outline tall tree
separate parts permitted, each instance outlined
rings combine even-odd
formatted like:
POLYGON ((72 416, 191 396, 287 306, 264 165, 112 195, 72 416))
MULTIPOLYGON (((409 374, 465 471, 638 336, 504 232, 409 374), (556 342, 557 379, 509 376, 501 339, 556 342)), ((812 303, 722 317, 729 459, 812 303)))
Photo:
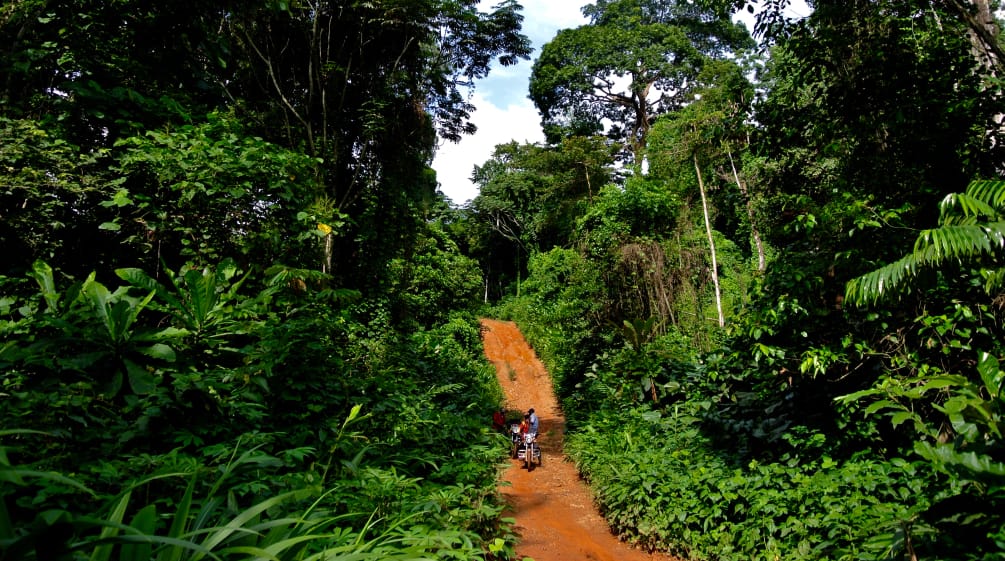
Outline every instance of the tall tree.
MULTIPOLYGON (((879 231, 865 225, 877 220, 913 227, 935 223, 926 201, 961 188, 975 175, 990 175, 1005 159, 1001 143, 984 134, 1003 107, 999 96, 989 95, 969 49, 964 26, 943 12, 925 9, 929 2, 870 2, 836 5, 817 3, 815 10, 775 52, 766 76, 769 94, 758 108, 757 119, 762 125, 760 154, 769 158, 757 172, 774 204, 792 211, 763 216, 773 242, 783 246, 803 245, 817 257, 843 251, 840 233, 854 230, 865 239, 879 231), (797 231, 790 222, 811 217, 817 225, 797 231)), ((878 234, 898 239, 858 240, 844 255, 847 267, 860 258, 886 261, 885 251, 910 242, 892 229, 878 234)), ((822 275, 833 263, 814 264, 822 275)))
POLYGON ((156 4, 133 0, 110 3, 96 0, 63 0, 48 2, 32 1, 8 2, 0 12, 0 41, 6 54, 0 60, 0 98, 5 116, 59 122, 72 142, 106 146, 123 136, 167 122, 183 122, 228 102, 223 83, 229 76, 228 68, 234 61, 229 55, 228 12, 226 2, 185 0, 156 4))
MULTIPOLYGON (((746 232, 749 228, 750 240, 757 257, 758 271, 765 271, 767 264, 766 252, 759 224, 760 220, 755 214, 755 202, 749 188, 749 181, 742 167, 743 157, 749 152, 752 127, 750 123, 754 99, 754 86, 745 75, 745 67, 730 59, 707 63, 695 80, 693 102, 680 111, 663 117, 665 134, 657 135, 658 122, 654 127, 654 146, 649 147, 650 168, 658 175, 667 175, 666 167, 676 158, 672 154, 691 151, 700 153, 707 172, 735 186, 734 197, 738 194, 740 202, 730 202, 727 197, 721 195, 722 211, 719 216, 734 224, 738 222, 744 225, 732 229, 746 232), (690 132, 670 131, 681 126, 692 128, 690 132), (734 213, 729 206, 734 204, 743 212, 734 213)), ((746 240, 736 239, 737 243, 746 246, 746 240)), ((690 161, 686 167, 694 167, 690 161)))
POLYGON ((606 134, 624 144, 625 160, 640 162, 649 129, 658 116, 678 109, 691 100, 692 81, 706 61, 728 56, 735 50, 752 46, 752 40, 742 26, 732 23, 727 16, 689 2, 650 0, 602 0, 583 9, 590 23, 575 29, 563 30, 544 47, 532 70, 530 95, 542 116, 542 123, 550 142, 566 135, 599 132, 609 123, 606 134))
MULTIPOLYGON (((6 116, 45 121, 47 133, 69 141, 86 155, 98 149, 131 150, 136 162, 135 148, 141 144, 156 151, 152 142, 130 142, 116 149, 115 142, 156 129, 163 141, 186 125, 199 126, 211 110, 226 110, 244 134, 258 136, 274 146, 311 155, 314 168, 297 174, 296 181, 310 181, 316 189, 289 202, 329 225, 334 217, 347 217, 346 227, 329 239, 327 262, 344 283, 366 278, 369 286, 378 286, 383 263, 404 251, 421 229, 420 210, 436 199, 434 172, 429 168, 437 133, 451 140, 473 130, 465 89, 487 74, 492 63, 511 64, 529 55, 529 41, 520 32, 520 6, 513 0, 503 1, 490 12, 480 11, 476 0, 423 0, 412 2, 315 1, 179 2, 161 4, 133 1, 61 0, 50 3, 30 0, 8 4, 0 12, 0 40, 10 56, 0 57, 0 107, 6 116)), ((160 187, 153 159, 147 165, 118 168, 130 177, 110 177, 128 183, 132 195, 157 197, 160 187)), ((243 209, 230 216, 253 215, 276 204, 252 190, 236 198, 243 209)), ((229 217, 199 217, 202 223, 226 224, 229 217)), ((204 168, 190 175, 211 174, 214 162, 203 159, 204 168)), ((276 241, 295 239, 299 231, 279 232, 276 241)), ((295 231, 304 224, 284 224, 295 231)), ((116 190, 104 192, 109 201, 116 190)))
MULTIPOLYGON (((886 368, 900 368, 879 356, 893 345, 905 345, 901 333, 918 333, 914 323, 944 302, 918 296, 868 319, 844 306, 846 281, 904 254, 917 231, 935 226, 937 216, 929 202, 964 187, 974 176, 992 176, 1003 160, 1001 146, 985 133, 1002 107, 997 95, 989 95, 963 24, 938 3, 907 1, 814 2, 815 11, 778 38, 764 77, 766 98, 756 106, 754 139, 758 161, 745 169, 756 176, 761 197, 756 207, 768 244, 780 250, 767 270, 763 284, 731 346, 738 349, 745 387, 759 389, 764 397, 747 413, 759 422, 796 423, 829 431, 843 413, 832 406, 834 397, 870 387, 886 368), (858 349, 879 348, 877 355, 863 356, 858 349), (762 412, 775 403, 779 407, 770 419, 762 412)), ((920 344, 909 352, 930 357, 939 353, 920 344)), ((890 446, 897 446, 896 435, 883 435, 890 446)))
POLYGON ((324 160, 320 170, 327 200, 353 219, 348 230, 332 244, 336 274, 354 278, 380 278, 385 260, 395 257, 421 229, 416 212, 435 198, 435 178, 429 168, 437 134, 451 140, 475 130, 468 117, 473 108, 462 92, 476 80, 486 75, 493 60, 508 66, 529 55, 529 40, 519 33, 522 18, 515 0, 506 0, 487 13, 480 11, 475 0, 422 0, 414 2, 305 1, 263 4, 234 23, 235 40, 251 62, 239 75, 247 106, 254 109, 264 129, 324 160))

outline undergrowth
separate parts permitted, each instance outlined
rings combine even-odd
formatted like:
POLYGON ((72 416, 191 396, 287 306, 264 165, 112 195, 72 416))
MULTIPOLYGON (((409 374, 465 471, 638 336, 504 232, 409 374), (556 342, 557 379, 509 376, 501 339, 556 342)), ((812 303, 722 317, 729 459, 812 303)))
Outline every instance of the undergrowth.
POLYGON ((648 549, 666 550, 689 559, 727 560, 828 559, 883 559, 902 548, 907 535, 925 534, 916 519, 928 506, 924 488, 937 483, 911 463, 901 459, 886 461, 860 459, 837 461, 827 457, 810 458, 788 457, 779 462, 736 464, 737 459, 714 449, 692 420, 663 416, 643 408, 627 413, 599 412, 579 431, 566 437, 566 451, 592 486, 597 502, 617 534, 648 549))

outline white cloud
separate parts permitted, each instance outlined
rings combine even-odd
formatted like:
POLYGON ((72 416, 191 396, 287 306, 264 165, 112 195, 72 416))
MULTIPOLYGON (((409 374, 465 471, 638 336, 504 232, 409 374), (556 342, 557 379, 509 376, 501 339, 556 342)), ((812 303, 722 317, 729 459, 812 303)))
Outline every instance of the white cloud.
MULTIPOLYGON (((469 181, 474 166, 484 164, 490 157, 496 145, 515 140, 519 142, 543 142, 539 115, 527 96, 531 64, 524 61, 518 65, 507 67, 495 66, 487 79, 478 84, 472 102, 477 109, 472 117, 479 130, 475 135, 464 137, 459 144, 444 142, 438 150, 432 166, 436 171, 441 190, 456 204, 462 204, 477 196, 477 188, 469 181)), ((531 57, 537 57, 543 44, 552 39, 559 29, 578 27, 586 23, 580 7, 594 3, 590 0, 523 0, 524 14, 523 31, 531 40, 535 50, 531 57)), ((810 12, 804 0, 793 0, 787 12, 792 17, 803 17, 810 12)), ((479 9, 489 11, 500 0, 482 0, 479 9)), ((738 16, 752 28, 752 18, 745 11, 738 16)))
MULTIPOLYGON (((457 144, 446 142, 440 146, 433 163, 442 191, 456 204, 462 204, 477 196, 477 188, 469 181, 474 166, 484 164, 490 157, 496 145, 515 140, 519 142, 543 142, 539 115, 527 96, 531 66, 528 61, 511 67, 494 67, 480 94, 478 83, 472 102, 477 109, 472 120, 479 129, 475 135, 465 137, 457 144)), ((553 38, 559 29, 576 27, 586 22, 580 8, 593 2, 585 0, 523 0, 524 11, 523 33, 531 39, 535 50, 531 57, 536 57, 542 45, 553 38)), ((483 0, 479 6, 482 11, 489 11, 498 0, 483 0)))
POLYGON ((523 2, 524 10, 524 32, 534 43, 537 48, 554 37, 555 33, 560 29, 577 27, 584 24, 586 20, 582 14, 581 7, 594 2, 581 0, 528 0, 523 2))
POLYGON ((515 140, 519 142, 543 142, 544 138, 540 128, 538 114, 532 103, 524 97, 501 108, 488 102, 482 95, 476 93, 472 101, 479 109, 473 114, 473 120, 479 131, 474 135, 465 137, 458 143, 444 142, 438 150, 433 165, 443 192, 456 204, 462 204, 474 198, 478 193, 475 185, 470 180, 474 166, 483 164, 491 157, 496 145, 515 140))

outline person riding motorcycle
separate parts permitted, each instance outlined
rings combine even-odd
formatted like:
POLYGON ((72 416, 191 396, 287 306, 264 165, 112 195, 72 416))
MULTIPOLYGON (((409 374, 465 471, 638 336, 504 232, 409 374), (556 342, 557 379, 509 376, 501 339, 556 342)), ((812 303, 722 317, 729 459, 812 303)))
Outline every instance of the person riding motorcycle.
POLYGON ((519 425, 519 434, 522 436, 530 432, 531 432, 530 413, 525 414, 519 425))

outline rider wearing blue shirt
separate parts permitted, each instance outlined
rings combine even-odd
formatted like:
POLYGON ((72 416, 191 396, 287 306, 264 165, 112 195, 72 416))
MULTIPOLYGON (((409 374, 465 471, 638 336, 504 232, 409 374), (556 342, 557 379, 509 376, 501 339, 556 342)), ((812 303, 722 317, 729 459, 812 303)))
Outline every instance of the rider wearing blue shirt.
POLYGON ((528 410, 529 417, 529 421, 530 425, 529 430, 530 433, 537 434, 539 430, 539 420, 533 408, 528 410))

